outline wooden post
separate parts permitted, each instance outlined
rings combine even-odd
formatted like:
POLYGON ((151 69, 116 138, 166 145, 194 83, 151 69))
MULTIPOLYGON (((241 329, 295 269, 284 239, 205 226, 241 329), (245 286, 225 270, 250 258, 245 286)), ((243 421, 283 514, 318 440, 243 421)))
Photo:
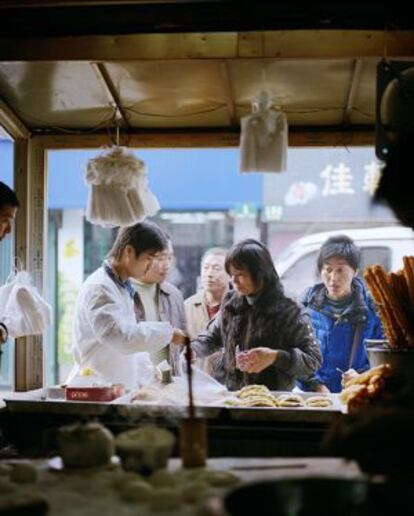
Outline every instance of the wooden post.
MULTIPOLYGON (((46 198, 46 170, 45 151, 43 147, 31 139, 20 139, 15 141, 15 189, 21 206, 18 212, 16 223, 16 243, 15 252, 19 262, 30 273, 35 286, 43 293, 46 250, 47 221, 46 198)), ((43 387, 43 336, 33 336, 16 339, 15 354, 15 368, 14 389, 19 392, 43 387)))

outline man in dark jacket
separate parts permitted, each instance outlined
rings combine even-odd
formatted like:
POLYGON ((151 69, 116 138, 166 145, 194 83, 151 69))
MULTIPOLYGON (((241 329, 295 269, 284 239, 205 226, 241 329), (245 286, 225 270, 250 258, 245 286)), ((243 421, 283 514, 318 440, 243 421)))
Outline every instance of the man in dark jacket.
POLYGON ((323 282, 315 285, 305 292, 302 302, 311 320, 315 335, 320 344, 323 359, 322 366, 313 376, 298 383, 305 390, 323 392, 341 392, 341 382, 369 368, 369 364, 364 345, 364 339, 383 339, 382 327, 373 302, 363 282, 357 275, 360 262, 360 251, 351 239, 343 234, 329 238, 322 246, 316 263, 323 282))
MULTIPOLYGON (((19 205, 17 197, 14 191, 1 181, 0 183, 0 241, 2 241, 7 235, 11 233, 12 227, 19 205)), ((6 342, 8 337, 8 330, 4 323, 1 322, 1 313, 0 315, 0 345, 6 342)))

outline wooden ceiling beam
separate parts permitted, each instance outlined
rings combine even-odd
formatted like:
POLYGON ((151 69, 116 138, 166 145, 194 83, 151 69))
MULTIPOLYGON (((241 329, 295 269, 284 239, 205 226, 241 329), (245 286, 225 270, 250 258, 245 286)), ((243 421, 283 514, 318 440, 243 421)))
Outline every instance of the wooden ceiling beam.
POLYGON ((0 99, 0 125, 10 136, 13 140, 20 139, 26 139, 30 137, 30 132, 25 125, 9 106, 4 101, 0 99))
POLYGON ((220 63, 220 73, 222 81, 225 99, 231 127, 235 128, 238 126, 238 122, 235 108, 233 90, 230 75, 229 67, 228 62, 224 61, 220 63))
MULTIPOLYGON (((238 131, 227 131, 223 130, 209 131, 201 131, 189 130, 187 131, 161 132, 141 132, 129 133, 123 136, 122 144, 134 148, 238 148, 240 135, 238 131)), ((289 147, 333 147, 370 146, 374 145, 375 139, 372 128, 360 128, 355 127, 345 130, 335 127, 325 128, 312 127, 289 131, 289 147)), ((48 135, 35 137, 36 143, 46 149, 52 150, 65 149, 96 149, 112 143, 107 134, 99 134, 65 135, 48 135)))
POLYGON ((355 103, 355 99, 360 81, 363 65, 362 61, 360 59, 356 59, 353 64, 353 69, 345 105, 343 117, 343 124, 346 125, 350 124, 351 120, 352 111, 355 103))
POLYGON ((292 30, 288 31, 269 31, 247 34, 242 32, 175 34, 144 34, 109 36, 89 36, 24 39, 0 37, 0 62, 15 61, 84 61, 88 62, 157 60, 162 61, 244 59, 336 59, 381 58, 386 54, 388 58, 406 57, 411 59, 414 55, 414 31, 410 30, 383 31, 347 30, 292 30))
POLYGON ((119 93, 112 80, 104 64, 100 63, 90 63, 99 81, 102 85, 105 91, 109 101, 110 106, 113 108, 116 114, 116 118, 122 120, 125 128, 129 129, 129 123, 127 115, 124 109, 121 104, 120 97, 119 93))

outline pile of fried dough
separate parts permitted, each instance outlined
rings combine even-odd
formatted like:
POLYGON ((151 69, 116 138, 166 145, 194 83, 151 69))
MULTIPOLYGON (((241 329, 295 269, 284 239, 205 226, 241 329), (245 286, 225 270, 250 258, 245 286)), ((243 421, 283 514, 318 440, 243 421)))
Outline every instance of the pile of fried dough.
POLYGON ((347 406, 349 412, 354 412, 367 405, 380 396, 381 396, 385 389, 387 379, 391 373, 391 366, 388 364, 381 364, 347 381, 342 392, 338 395, 341 402, 347 406))
POLYGON ((395 273, 387 273, 382 266, 378 265, 367 267, 364 271, 364 278, 373 297, 376 303, 381 320, 382 325, 390 346, 394 348, 401 348, 414 347, 414 256, 407 257, 406 255, 403 259, 403 269, 395 273))
POLYGON ((237 399, 229 404, 236 406, 249 407, 287 408, 297 407, 320 408, 327 408, 332 406, 332 402, 330 398, 326 396, 315 395, 306 399, 299 394, 289 392, 277 395, 273 394, 266 386, 262 385, 253 384, 244 387, 236 393, 237 399))

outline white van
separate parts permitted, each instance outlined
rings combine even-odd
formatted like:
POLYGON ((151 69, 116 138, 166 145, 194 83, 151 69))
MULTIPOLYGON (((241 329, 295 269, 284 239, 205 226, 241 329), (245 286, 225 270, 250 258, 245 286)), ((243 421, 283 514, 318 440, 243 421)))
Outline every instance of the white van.
POLYGON ((328 237, 340 234, 344 234, 352 238, 361 250, 361 273, 367 265, 380 264, 388 271, 395 271, 402 268, 402 257, 408 255, 414 255, 414 233, 412 229, 398 226, 384 227, 360 229, 347 229, 317 233, 300 238, 289 245, 275 260, 275 266, 284 286, 286 295, 298 299, 305 289, 320 281, 316 263, 320 247, 328 237))

